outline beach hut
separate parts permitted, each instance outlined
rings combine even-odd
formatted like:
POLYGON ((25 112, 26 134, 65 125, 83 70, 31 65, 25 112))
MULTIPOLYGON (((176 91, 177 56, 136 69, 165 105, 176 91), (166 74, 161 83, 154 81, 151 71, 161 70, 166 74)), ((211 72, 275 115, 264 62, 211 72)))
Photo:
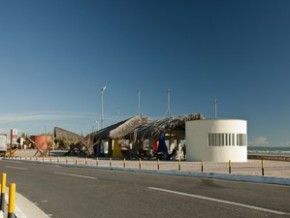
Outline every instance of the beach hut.
POLYGON ((68 152, 64 154, 66 155, 87 156, 91 156, 93 152, 91 144, 91 141, 87 139, 83 136, 64 129, 55 126, 54 131, 54 138, 55 142, 58 146, 58 148, 63 149, 68 149, 68 152))
POLYGON ((132 143, 133 139, 130 135, 127 134, 133 131, 141 125, 152 122, 153 120, 147 117, 141 116, 134 116, 116 128, 111 130, 110 133, 110 138, 114 139, 114 141, 116 144, 116 146, 114 146, 113 153, 113 158, 114 156, 114 151, 115 151, 117 147, 124 158, 129 159, 131 158, 132 143), (125 137, 129 135, 129 138, 125 137))
MULTIPOLYGON (((124 132, 118 132, 116 128, 113 136, 120 138, 120 134, 124 139, 128 139, 132 144, 132 152, 134 157, 137 152, 137 157, 149 156, 153 148, 153 153, 154 151, 154 147, 156 147, 158 139, 161 132, 164 136, 167 141, 169 150, 177 149, 175 147, 180 144, 181 141, 185 139, 185 124, 187 121, 204 119, 203 115, 199 113, 196 114, 192 114, 153 120, 146 122, 137 126, 131 130, 127 129, 127 134, 124 132)), ((156 148, 155 148, 155 152, 157 152, 156 148)))
POLYGON ((121 150, 122 145, 124 145, 124 137, 128 132, 133 130, 138 126, 144 123, 151 121, 149 118, 141 116, 134 116, 107 127, 88 135, 87 137, 93 138, 92 139, 95 145, 95 152, 97 156, 121 157, 123 157, 121 150))

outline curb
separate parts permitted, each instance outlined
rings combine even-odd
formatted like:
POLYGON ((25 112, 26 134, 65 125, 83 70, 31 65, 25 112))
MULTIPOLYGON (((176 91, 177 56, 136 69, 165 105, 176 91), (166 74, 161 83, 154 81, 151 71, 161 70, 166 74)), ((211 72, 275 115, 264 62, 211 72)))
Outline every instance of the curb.
MULTIPOLYGON (((28 218, 33 217, 42 218, 46 218, 50 217, 46 214, 39 208, 33 203, 26 198, 20 194, 16 192, 16 197, 15 195, 16 201, 15 209, 14 213, 17 218, 28 218), (18 206, 21 205, 20 207, 18 206)), ((9 187, 7 187, 6 190, 8 190, 5 194, 5 199, 6 205, 8 205, 9 187)), ((4 215, 2 211, 2 217, 0 213, 0 218, 4 218, 4 215)))

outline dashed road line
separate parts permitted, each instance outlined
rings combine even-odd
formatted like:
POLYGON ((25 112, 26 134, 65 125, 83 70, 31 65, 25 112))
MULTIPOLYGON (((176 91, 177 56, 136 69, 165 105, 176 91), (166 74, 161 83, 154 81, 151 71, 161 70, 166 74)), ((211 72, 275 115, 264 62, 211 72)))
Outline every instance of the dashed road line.
POLYGON ((5 168, 17 170, 21 170, 25 171, 29 169, 21 167, 19 167, 9 166, 5 166, 5 168))
POLYGON ((73 177, 82 178, 96 180, 98 179, 95 177, 86 176, 77 174, 64 173, 60 172, 54 172, 54 174, 61 175, 69 176, 73 177))

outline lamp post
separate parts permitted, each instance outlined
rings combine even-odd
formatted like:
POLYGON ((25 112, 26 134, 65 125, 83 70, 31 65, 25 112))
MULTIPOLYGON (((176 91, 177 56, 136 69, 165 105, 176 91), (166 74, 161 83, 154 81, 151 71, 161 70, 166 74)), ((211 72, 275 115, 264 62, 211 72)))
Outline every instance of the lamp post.
POLYGON ((105 128, 104 127, 104 114, 103 99, 104 91, 106 90, 106 86, 104 86, 101 90, 101 129, 105 128))
POLYGON ((96 128, 97 132, 100 128, 99 125, 99 122, 97 121, 94 122, 97 124, 97 130, 96 128))
POLYGON ((215 119, 217 119, 217 107, 218 101, 215 97, 213 104, 214 103, 215 119))

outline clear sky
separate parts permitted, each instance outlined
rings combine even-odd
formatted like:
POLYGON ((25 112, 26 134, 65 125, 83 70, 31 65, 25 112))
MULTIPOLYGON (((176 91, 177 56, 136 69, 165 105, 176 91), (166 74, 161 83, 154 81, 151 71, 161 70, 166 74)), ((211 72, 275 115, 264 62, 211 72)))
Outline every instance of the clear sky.
POLYGON ((163 118, 167 109, 167 89, 171 90, 170 99, 172 115, 183 115, 193 113, 201 113, 207 118, 214 118, 214 98, 218 98, 218 117, 244 119, 248 121, 249 144, 257 145, 290 146, 290 12, 290 0, 235 0, 221 1, 211 0, 80 0, 0 0, 0 126, 1 132, 7 132, 12 128, 17 128, 19 132, 34 134, 52 131, 53 126, 58 126, 77 133, 88 133, 97 128, 101 115, 101 104, 100 91, 103 86, 107 87, 104 93, 104 108, 105 126, 135 115, 138 111, 138 89, 140 89, 140 100, 141 112, 146 116, 153 118, 163 118))

